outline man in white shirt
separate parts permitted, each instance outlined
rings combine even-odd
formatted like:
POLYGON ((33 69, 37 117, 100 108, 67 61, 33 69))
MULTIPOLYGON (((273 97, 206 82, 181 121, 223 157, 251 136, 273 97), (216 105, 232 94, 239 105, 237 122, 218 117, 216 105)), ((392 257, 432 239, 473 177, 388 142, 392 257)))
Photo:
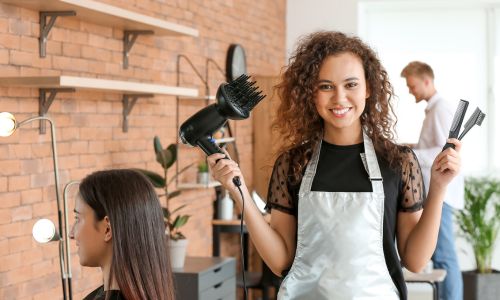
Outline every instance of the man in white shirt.
MULTIPOLYGON (((448 137, 454 114, 455 108, 438 94, 434 85, 434 74, 432 68, 423 62, 413 61, 402 70, 401 76, 405 78, 410 93, 415 96, 416 104, 423 100, 427 101, 427 106, 425 110, 425 117, 418 142, 413 149, 419 160, 425 185, 429 186, 432 163, 437 154, 441 151, 448 137)), ((436 249, 432 258, 434 267, 447 270, 447 275, 440 290, 440 299, 449 300, 463 300, 463 285, 461 272, 458 263, 455 246, 455 241, 453 229, 453 209, 463 209, 464 203, 464 179, 462 175, 458 175, 448 186, 444 204, 436 249)))

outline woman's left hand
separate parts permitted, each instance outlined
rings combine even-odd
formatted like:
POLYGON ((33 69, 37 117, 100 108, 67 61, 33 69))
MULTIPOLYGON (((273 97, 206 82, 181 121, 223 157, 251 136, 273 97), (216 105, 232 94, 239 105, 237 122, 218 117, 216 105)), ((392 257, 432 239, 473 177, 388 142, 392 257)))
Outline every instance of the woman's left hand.
POLYGON ((445 188, 451 181, 459 172, 461 167, 461 159, 460 155, 461 143, 458 139, 452 139, 448 139, 447 142, 455 145, 455 150, 451 147, 441 152, 436 158, 433 163, 431 171, 431 182, 439 185, 445 188))

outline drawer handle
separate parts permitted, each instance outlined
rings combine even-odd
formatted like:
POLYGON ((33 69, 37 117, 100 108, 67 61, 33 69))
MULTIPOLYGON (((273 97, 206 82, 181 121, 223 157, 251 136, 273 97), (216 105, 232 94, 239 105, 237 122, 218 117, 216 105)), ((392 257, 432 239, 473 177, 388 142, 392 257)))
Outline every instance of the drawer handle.
POLYGON ((222 268, 223 267, 219 267, 213 270, 214 274, 215 273, 219 272, 222 268))
POLYGON ((221 286, 222 286, 223 283, 221 283, 223 282, 219 283, 213 286, 215 290, 216 289, 220 287, 221 286))
POLYGON ((221 286, 223 282, 219 283, 218 282, 215 286, 214 284, 214 289, 217 289, 221 287, 219 286, 221 286))

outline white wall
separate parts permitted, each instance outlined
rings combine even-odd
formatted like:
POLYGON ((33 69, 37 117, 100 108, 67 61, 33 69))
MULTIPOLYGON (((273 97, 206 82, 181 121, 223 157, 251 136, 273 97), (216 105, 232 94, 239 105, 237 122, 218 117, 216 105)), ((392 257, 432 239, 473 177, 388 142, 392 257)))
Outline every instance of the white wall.
MULTIPOLYGON (((303 35, 318 30, 335 30, 353 34, 358 34, 363 22, 362 16, 359 12, 359 6, 367 3, 388 2, 387 0, 287 0, 287 6, 286 35, 287 59, 293 50, 298 38, 303 35)), ((388 0, 397 3, 413 3, 417 5, 423 2, 431 2, 435 5, 446 6, 451 4, 456 6, 458 5, 483 4, 500 3, 500 0, 401 0, 388 0)))
POLYGON ((357 22, 358 0, 288 0, 287 5, 287 35, 286 39, 287 47, 287 59, 295 47, 297 41, 300 36, 319 30, 335 30, 353 34, 357 33, 357 22))

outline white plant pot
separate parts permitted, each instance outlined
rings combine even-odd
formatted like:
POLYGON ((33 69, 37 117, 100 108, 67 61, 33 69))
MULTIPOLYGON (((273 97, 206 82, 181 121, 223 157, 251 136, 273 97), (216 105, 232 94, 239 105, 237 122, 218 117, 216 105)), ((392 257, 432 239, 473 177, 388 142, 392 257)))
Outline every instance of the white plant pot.
POLYGON ((170 254, 171 266, 176 269, 183 268, 185 260, 188 241, 187 239, 181 239, 177 240, 169 240, 169 246, 170 254))
POLYGON ((209 173, 207 172, 201 172, 197 173, 197 182, 201 184, 208 184, 209 182, 209 173))
POLYGON ((218 201, 217 215, 218 219, 225 220, 232 220, 233 218, 233 205, 234 207, 233 201, 227 194, 225 197, 219 200, 218 201))

